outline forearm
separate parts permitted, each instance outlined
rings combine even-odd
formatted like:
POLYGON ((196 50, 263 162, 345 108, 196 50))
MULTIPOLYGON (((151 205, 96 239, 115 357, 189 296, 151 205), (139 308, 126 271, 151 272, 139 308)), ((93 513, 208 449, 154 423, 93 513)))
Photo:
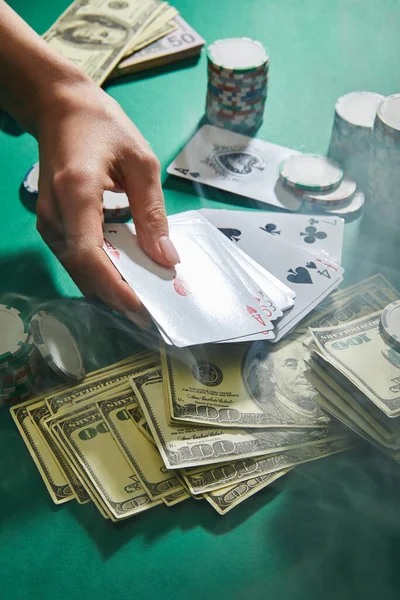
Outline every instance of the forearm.
POLYGON ((46 110, 46 105, 57 97, 59 88, 66 84, 70 84, 87 80, 87 76, 70 62, 48 46, 4 1, 0 0, 0 106, 12 115, 21 125, 25 129, 36 136, 40 113, 46 110))

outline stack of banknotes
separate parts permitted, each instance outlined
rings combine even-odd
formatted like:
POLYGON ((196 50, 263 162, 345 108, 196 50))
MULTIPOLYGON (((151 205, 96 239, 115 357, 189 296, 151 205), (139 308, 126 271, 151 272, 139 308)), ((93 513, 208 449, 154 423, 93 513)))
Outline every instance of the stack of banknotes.
POLYGON ((205 42, 179 15, 178 11, 167 3, 159 0, 75 0, 43 36, 50 45, 85 71, 99 86, 109 77, 115 77, 170 63, 180 59, 198 56, 205 42))
MULTIPOLYGON (((268 341, 234 344, 213 344, 182 349, 162 346, 160 353, 146 351, 88 375, 82 383, 74 387, 62 386, 10 409, 11 413, 54 502, 63 503, 74 499, 81 503, 92 501, 104 517, 117 522, 161 503, 170 506, 190 498, 208 501, 220 514, 224 514, 298 465, 353 448, 358 440, 356 432, 397 458, 400 442, 374 397, 370 396, 354 382, 357 375, 362 379, 366 370, 357 372, 356 358, 349 356, 352 362, 345 366, 326 341, 340 333, 343 348, 348 335, 361 330, 369 353, 374 351, 373 330, 376 313, 400 296, 381 274, 333 294, 288 337, 273 346, 268 341), (352 375, 345 377, 344 368, 352 375)), ((370 364, 371 377, 381 378, 380 365, 373 369, 370 364)))
POLYGON ((382 309, 364 315, 352 322, 330 327, 311 329, 310 354, 307 360, 310 370, 306 375, 309 381, 319 392, 315 398, 316 402, 328 413, 395 460, 400 462, 400 419, 395 418, 400 416, 400 352, 386 341, 380 326, 382 309))

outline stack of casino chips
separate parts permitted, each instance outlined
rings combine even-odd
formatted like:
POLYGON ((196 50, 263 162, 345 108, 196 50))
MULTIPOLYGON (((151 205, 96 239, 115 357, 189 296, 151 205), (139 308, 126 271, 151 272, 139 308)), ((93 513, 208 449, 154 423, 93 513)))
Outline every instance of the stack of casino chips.
POLYGON ((342 96, 336 101, 333 125, 328 155, 331 159, 341 165, 347 176, 354 180, 359 188, 365 192, 368 187, 368 181, 370 150, 373 126, 378 106, 384 98, 382 95, 366 91, 355 91, 342 96))
POLYGON ((243 133, 251 133, 256 131, 262 123, 267 93, 269 62, 268 54, 261 43, 247 38, 230 38, 216 41, 208 47, 208 83, 206 103, 206 118, 213 125, 243 133))
POLYGON ((330 159, 323 156, 296 153, 287 157, 280 165, 280 179, 282 184, 298 197, 302 196, 303 200, 302 208, 304 212, 324 212, 341 216, 346 219, 356 217, 363 207, 365 199, 363 194, 357 187, 356 183, 351 179, 345 176, 342 168, 330 159))
POLYGON ((397 235, 399 230, 400 212, 399 190, 400 186, 400 92, 387 97, 380 103, 375 117, 371 139, 368 187, 368 215, 370 219, 392 230, 397 235))
POLYGON ((29 327, 19 311, 12 307, 0 303, 0 404, 8 404, 28 399, 36 389, 38 378, 38 362, 36 349, 32 342, 29 332, 29 327))

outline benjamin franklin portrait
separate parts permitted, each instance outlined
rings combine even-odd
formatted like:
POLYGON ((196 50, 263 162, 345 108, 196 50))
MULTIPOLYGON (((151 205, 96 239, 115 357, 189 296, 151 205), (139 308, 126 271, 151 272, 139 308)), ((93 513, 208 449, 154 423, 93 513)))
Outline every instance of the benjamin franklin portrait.
POLYGON ((67 43, 74 46, 79 46, 93 49, 103 47, 117 48, 124 45, 129 35, 129 30, 124 24, 107 17, 99 15, 84 15, 70 24, 60 24, 60 34, 63 40, 67 43))
POLYGON ((305 424, 308 420, 317 421, 322 424, 328 421, 314 400, 316 391, 304 376, 307 366, 304 359, 307 355, 307 351, 301 341, 295 338, 280 343, 275 346, 267 342, 256 342, 251 345, 242 365, 243 379, 249 394, 260 408, 267 414, 276 414, 283 418, 286 416, 292 419, 299 419, 299 424, 305 424))

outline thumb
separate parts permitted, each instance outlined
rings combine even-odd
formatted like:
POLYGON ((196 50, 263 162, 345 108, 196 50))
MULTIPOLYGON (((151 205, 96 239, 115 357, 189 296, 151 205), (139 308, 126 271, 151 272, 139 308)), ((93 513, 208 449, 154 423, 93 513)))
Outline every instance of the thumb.
POLYGON ((153 154, 149 154, 146 159, 142 159, 140 171, 132 172, 132 168, 127 169, 124 175, 126 191, 129 199, 132 215, 140 245, 153 260, 166 267, 172 267, 181 261, 179 256, 169 236, 168 221, 166 215, 160 177, 160 169, 158 160, 153 154))

